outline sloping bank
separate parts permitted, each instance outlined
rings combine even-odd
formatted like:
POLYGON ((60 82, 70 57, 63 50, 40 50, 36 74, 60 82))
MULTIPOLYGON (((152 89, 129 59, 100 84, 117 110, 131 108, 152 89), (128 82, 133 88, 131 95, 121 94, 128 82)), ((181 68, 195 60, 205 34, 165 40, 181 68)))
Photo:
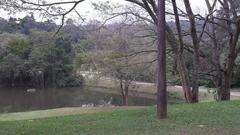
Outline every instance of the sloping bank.
POLYGON ((66 116, 73 115, 88 114, 100 112, 108 112, 120 110, 124 110, 129 109, 127 110, 136 109, 142 108, 144 107, 139 107, 135 106, 137 107, 100 107, 84 108, 80 107, 62 108, 53 109, 34 111, 23 112, 9 113, 4 113, 0 114, 0 121, 13 121, 26 120, 30 120, 43 118, 56 117, 66 116))
POLYGON ((240 101, 231 101, 229 102, 211 102, 187 105, 188 104, 171 105, 169 106, 168 119, 162 120, 157 120, 155 107, 137 108, 129 109, 127 108, 97 112, 85 114, 79 114, 68 116, 55 117, 57 116, 42 119, 14 121, 0 121, 0 134, 3 135, 239 135, 240 131, 239 127, 240 123, 239 118, 240 120, 240 101))

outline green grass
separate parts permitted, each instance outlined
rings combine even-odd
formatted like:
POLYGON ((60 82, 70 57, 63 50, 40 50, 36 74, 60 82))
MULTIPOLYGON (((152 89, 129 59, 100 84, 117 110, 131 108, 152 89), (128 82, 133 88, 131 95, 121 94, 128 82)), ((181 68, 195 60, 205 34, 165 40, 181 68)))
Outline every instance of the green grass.
MULTIPOLYGON (((112 110, 105 112, 98 112, 87 114, 72 115, 70 116, 54 117, 30 120, 10 121, 0 121, 0 135, 240 135, 240 101, 231 101, 229 102, 209 102, 189 105, 183 104, 169 106, 168 119, 162 120, 157 120, 156 118, 155 107, 123 109, 112 110)), ((2 116, 0 119, 4 119, 2 116)))
POLYGON ((87 114, 99 112, 104 112, 113 111, 117 110, 130 109, 143 108, 141 107, 127 107, 129 108, 123 107, 114 107, 96 108, 98 107, 92 108, 85 108, 73 107, 71 108, 62 108, 45 110, 35 111, 26 112, 8 113, 4 113, 0 114, 0 121, 10 121, 23 120, 36 119, 52 117, 56 117, 72 115, 87 114))

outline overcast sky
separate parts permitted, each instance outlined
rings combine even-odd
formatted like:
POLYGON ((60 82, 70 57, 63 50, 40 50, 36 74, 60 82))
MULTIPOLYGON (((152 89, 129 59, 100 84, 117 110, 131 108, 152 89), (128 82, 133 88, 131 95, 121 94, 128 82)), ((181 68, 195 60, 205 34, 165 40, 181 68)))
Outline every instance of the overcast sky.
MULTIPOLYGON (((96 12, 93 8, 91 4, 91 2, 101 2, 108 1, 106 0, 86 0, 86 1, 79 4, 77 8, 77 10, 81 15, 89 20, 100 19, 99 16, 98 12, 96 12)), ((190 0, 192 7, 194 11, 194 13, 198 13, 205 14, 206 12, 206 7, 205 0, 190 0)), ((109 1, 112 3, 117 3, 125 5, 131 4, 123 0, 107 0, 109 1)), ((27 14, 22 13, 21 14, 11 15, 13 17, 17 18, 21 18, 25 16, 27 14)), ((184 10, 184 5, 180 2, 183 0, 177 0, 178 4, 179 7, 184 10)), ((5 13, 1 13, 0 16, 7 19, 11 16, 5 13)), ((35 18, 39 21, 40 21, 44 18, 41 18, 37 15, 35 15, 35 18)), ((77 16, 75 16, 72 14, 67 17, 76 18, 77 20, 77 16)), ((52 2, 57 1, 59 1, 60 0, 51 0, 52 2)), ((63 0, 62 0, 61 1, 65 1, 63 0)), ((66 1, 68 0, 64 0, 66 1)))

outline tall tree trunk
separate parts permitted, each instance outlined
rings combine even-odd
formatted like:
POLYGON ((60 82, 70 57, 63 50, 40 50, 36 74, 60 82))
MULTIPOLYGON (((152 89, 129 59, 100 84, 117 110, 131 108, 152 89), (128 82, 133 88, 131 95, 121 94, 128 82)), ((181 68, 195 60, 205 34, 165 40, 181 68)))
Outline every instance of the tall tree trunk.
POLYGON ((122 95, 122 105, 124 106, 128 106, 128 95, 122 95))
MULTIPOLYGON (((217 90, 217 96, 218 94, 217 100, 221 100, 223 87, 224 82, 223 81, 224 76, 221 67, 220 58, 221 52, 220 54, 220 49, 222 46, 222 45, 218 43, 216 31, 216 24, 212 23, 208 26, 210 26, 210 30, 211 34, 212 34, 210 38, 211 38, 212 47, 211 48, 211 63, 212 63, 214 67, 215 73, 213 77, 213 81, 215 86, 216 86, 217 90)), ((211 22, 215 22, 214 15, 212 14, 217 2, 217 0, 214 1, 212 5, 211 5, 209 0, 205 0, 208 10, 208 14, 211 14, 209 19, 211 22)))
MULTIPOLYGON (((174 53, 177 60, 179 74, 180 76, 181 82, 185 97, 187 103, 192 103, 192 94, 190 85, 189 80, 189 78, 187 70, 185 63, 185 61, 183 59, 183 51, 184 46, 183 39, 181 31, 182 31, 181 28, 180 22, 179 15, 177 7, 176 0, 172 0, 172 3, 175 16, 175 22, 178 33, 178 35, 179 43, 180 47, 173 47, 174 53)), ((172 38, 169 40, 173 40, 172 38)), ((175 42, 177 42, 176 40, 175 42)))
POLYGON ((230 50, 230 51, 226 65, 226 66, 223 76, 223 84, 221 88, 220 99, 221 100, 230 100, 230 91, 232 79, 233 70, 235 61, 237 55, 236 55, 233 53, 230 52, 235 52, 235 48, 233 51, 231 47, 230 50))
POLYGON ((219 96, 220 100, 224 101, 225 100, 230 100, 230 88, 231 84, 230 86, 231 82, 231 75, 227 74, 229 73, 224 73, 224 80, 222 81, 224 81, 219 93, 219 96))
POLYGON ((178 64, 178 69, 181 81, 182 86, 184 93, 185 99, 187 103, 191 103, 193 102, 192 98, 192 94, 190 85, 188 75, 186 66, 182 59, 179 57, 178 64))
POLYGON ((200 61, 199 52, 199 41, 195 24, 195 18, 193 13, 191 7, 189 0, 184 0, 184 3, 187 13, 190 23, 191 29, 191 34, 193 45, 194 54, 193 63, 192 81, 192 86, 193 102, 198 102, 199 98, 198 100, 199 87, 198 83, 199 77, 199 65, 200 61))
POLYGON ((122 106, 128 106, 128 91, 129 85, 128 84, 124 84, 124 82, 121 78, 120 81, 120 87, 122 99, 122 106))
POLYGON ((165 0, 158 0, 158 11, 157 15, 158 21, 157 27, 158 31, 158 69, 158 73, 157 92, 157 112, 158 118, 162 119, 167 117, 167 98, 166 79, 166 37, 165 32, 166 28, 165 9, 165 0))
POLYGON ((173 31, 167 25, 166 29, 167 33, 167 40, 172 49, 174 53, 174 56, 177 60, 178 67, 178 71, 180 76, 181 84, 183 88, 183 90, 185 97, 187 103, 192 103, 192 95, 191 86, 190 86, 188 70, 186 66, 185 61, 182 54, 181 53, 180 49, 179 51, 179 46, 181 46, 181 45, 178 41, 174 35, 173 31))

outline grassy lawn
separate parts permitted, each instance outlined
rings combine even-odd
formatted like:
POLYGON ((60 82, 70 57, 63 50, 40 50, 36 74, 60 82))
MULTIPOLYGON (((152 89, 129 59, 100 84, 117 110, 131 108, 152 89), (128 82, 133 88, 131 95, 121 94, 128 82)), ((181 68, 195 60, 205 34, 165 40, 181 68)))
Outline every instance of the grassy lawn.
POLYGON ((98 107, 92 108, 83 108, 73 107, 71 108, 63 108, 44 110, 36 111, 24 112, 10 113, 6 113, 0 114, 0 121, 12 121, 23 120, 36 119, 52 117, 68 116, 71 115, 87 114, 99 112, 106 112, 120 110, 126 109, 130 110, 128 109, 144 108, 142 107, 110 107, 96 108, 98 107))
MULTIPOLYGON (((240 135, 240 101, 231 101, 229 102, 209 102, 191 105, 182 104, 169 106, 169 118, 165 120, 156 120, 155 107, 137 108, 126 108, 110 109, 105 112, 104 109, 100 111, 93 111, 92 113, 82 114, 83 109, 78 110, 79 114, 75 113, 76 115, 56 117, 59 115, 52 115, 53 117, 38 119, 34 119, 15 121, 11 118, 11 114, 5 114, 6 117, 0 117, 0 120, 7 120, 3 118, 8 117, 10 121, 0 121, 0 135, 240 135)), ((28 113, 20 113, 17 115, 28 118, 28 113)), ((89 109, 90 113, 91 109, 89 109)))

